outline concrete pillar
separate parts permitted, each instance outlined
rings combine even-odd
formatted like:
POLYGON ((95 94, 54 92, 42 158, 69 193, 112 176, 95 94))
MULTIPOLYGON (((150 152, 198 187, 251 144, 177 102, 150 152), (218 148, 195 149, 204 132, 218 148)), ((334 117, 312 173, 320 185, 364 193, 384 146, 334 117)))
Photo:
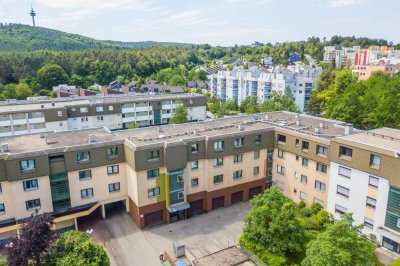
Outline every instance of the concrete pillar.
POLYGON ((78 227, 77 218, 74 218, 75 230, 78 231, 78 227))
POLYGON ((105 205, 103 205, 105 204, 101 205, 101 210, 102 218, 105 219, 106 217, 105 209, 105 205))
POLYGON ((129 200, 127 199, 124 201, 126 202, 125 206, 126 208, 126 212, 129 212, 130 211, 129 206, 129 200))

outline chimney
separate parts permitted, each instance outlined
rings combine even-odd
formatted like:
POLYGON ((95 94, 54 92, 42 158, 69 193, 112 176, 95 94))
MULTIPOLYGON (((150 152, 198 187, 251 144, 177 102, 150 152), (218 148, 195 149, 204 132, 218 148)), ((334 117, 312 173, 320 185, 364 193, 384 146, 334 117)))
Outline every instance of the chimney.
POLYGON ((323 122, 320 123, 320 128, 323 129, 325 128, 325 123, 323 122))
POLYGON ((196 136, 200 135, 199 134, 199 132, 196 128, 196 130, 194 130, 193 134, 196 136))
POLYGON ((345 127, 345 135, 349 135, 353 133, 353 125, 351 124, 346 124, 345 127))
POLYGON ((315 128, 315 134, 320 134, 320 128, 315 128))
POLYGON ((297 113, 295 116, 296 121, 297 120, 299 119, 299 115, 297 113))
POLYGON ((93 134, 89 134, 88 137, 88 143, 92 143, 96 141, 95 139, 95 135, 93 134))
POLYGON ((244 126, 242 125, 238 125, 239 132, 240 131, 244 131, 244 126))
POLYGON ((301 120, 297 119, 299 120, 296 120, 296 124, 297 126, 301 126, 301 120))
POLYGON ((3 153, 6 152, 10 151, 9 150, 9 144, 7 143, 3 143, 1 146, 2 149, 1 150, 3 153))

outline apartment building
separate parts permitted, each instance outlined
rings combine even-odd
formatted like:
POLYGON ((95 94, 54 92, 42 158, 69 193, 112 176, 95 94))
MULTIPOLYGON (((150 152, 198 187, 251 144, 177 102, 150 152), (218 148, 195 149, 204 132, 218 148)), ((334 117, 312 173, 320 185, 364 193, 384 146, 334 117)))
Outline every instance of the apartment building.
POLYGON ((133 95, 90 97, 85 97, 39 100, 11 101, 0 102, 0 136, 18 135, 32 133, 36 133, 52 131, 77 130, 104 126, 112 130, 128 128, 133 123, 140 127, 154 125, 167 124, 172 116, 177 105, 181 102, 188 107, 188 117, 189 121, 200 121, 206 119, 206 97, 202 95, 192 94, 181 94, 177 95, 149 95, 145 96, 139 95, 133 95))
POLYGON ((106 128, 98 128, 4 137, 0 141, 0 240, 17 234, 21 223, 35 211, 53 213, 55 220, 54 229, 76 228, 80 218, 100 209, 103 217, 107 217, 107 207, 121 201, 135 223, 142 228, 168 222, 174 222, 250 199, 274 184, 287 196, 296 202, 319 203, 338 219, 342 213, 351 212, 357 224, 364 224, 363 233, 374 234, 383 246, 392 251, 400 253, 400 185, 398 175, 400 168, 400 131, 386 128, 367 131, 360 131, 343 122, 287 112, 272 112, 272 113, 233 117, 185 124, 147 127, 130 130, 111 131, 106 128))
POLYGON ((352 213, 356 224, 364 224, 363 233, 367 235, 374 234, 382 246, 396 253, 400 253, 400 191, 399 187, 400 155, 400 130, 381 128, 373 130, 336 138, 331 145, 329 194, 327 210, 337 218, 343 213, 352 213))
POLYGON ((297 62, 296 64, 287 68, 280 67, 276 67, 268 72, 266 72, 254 67, 247 70, 245 69, 237 68, 231 71, 220 71, 216 74, 210 75, 210 86, 214 95, 218 97, 222 103, 229 99, 236 101, 238 105, 247 97, 256 96, 260 102, 271 99, 272 91, 284 95, 286 87, 289 87, 295 100, 296 104, 302 112, 307 105, 308 100, 310 99, 315 80, 320 74, 322 70, 319 68, 311 68, 297 62))

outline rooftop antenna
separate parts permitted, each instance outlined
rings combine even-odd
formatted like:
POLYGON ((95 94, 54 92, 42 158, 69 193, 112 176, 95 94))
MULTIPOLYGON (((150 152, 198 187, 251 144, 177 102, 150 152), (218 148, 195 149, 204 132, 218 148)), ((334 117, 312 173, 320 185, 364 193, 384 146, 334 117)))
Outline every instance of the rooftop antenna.
POLYGON ((31 3, 31 9, 30 16, 32 17, 33 27, 35 27, 35 19, 36 13, 33 8, 31 3))

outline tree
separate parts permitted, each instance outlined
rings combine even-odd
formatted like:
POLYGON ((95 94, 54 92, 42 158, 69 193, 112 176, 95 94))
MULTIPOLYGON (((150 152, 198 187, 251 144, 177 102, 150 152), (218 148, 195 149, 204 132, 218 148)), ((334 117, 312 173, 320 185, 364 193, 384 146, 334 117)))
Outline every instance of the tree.
POLYGON ((51 262, 50 265, 65 266, 75 265, 78 266, 106 266, 110 265, 110 261, 105 250, 101 245, 97 244, 92 241, 87 233, 76 231, 69 231, 60 235, 56 242, 52 252, 51 262))
POLYGON ((9 249, 8 262, 10 266, 26 266, 31 259, 35 265, 41 265, 42 261, 46 261, 50 254, 50 245, 55 236, 54 232, 49 228, 53 223, 53 217, 49 214, 37 214, 28 219, 27 223, 23 225, 19 238, 13 240, 14 246, 9 249))
POLYGON ((354 226, 351 215, 343 215, 341 220, 336 221, 327 227, 326 231, 318 235, 316 239, 310 242, 306 252, 306 256, 301 265, 306 266, 322 265, 331 266, 371 266, 376 265, 375 262, 374 252, 375 246, 364 237, 360 235, 361 226, 354 226))
POLYGON ((261 103, 260 107, 259 107, 261 112, 285 111, 296 112, 300 111, 299 110, 299 109, 295 103, 293 98, 287 95, 282 95, 275 92, 272 93, 272 98, 261 103))
POLYGON ((240 244, 255 253, 258 257, 271 266, 276 265, 286 265, 286 258, 290 260, 290 258, 303 251, 303 244, 306 240, 306 234, 304 226, 296 215, 297 207, 289 198, 285 197, 278 188, 273 187, 262 194, 254 198, 250 203, 251 208, 249 213, 245 218, 245 224, 243 233, 240 239, 240 244))
POLYGON ((5 87, 5 88, 2 94, 6 99, 15 99, 17 98, 16 89, 16 84, 7 84, 5 87))
POLYGON ((176 124, 187 123, 188 121, 188 110, 186 106, 181 102, 178 102, 174 113, 170 120, 171 125, 172 124, 176 124))
POLYGON ((172 86, 174 86, 183 85, 185 82, 184 78, 180 75, 174 75, 169 79, 168 83, 172 86))
POLYGON ((32 91, 29 85, 25 83, 18 83, 15 88, 16 94, 16 98, 20 100, 23 100, 32 95, 32 91))
POLYGON ((66 83, 68 79, 67 75, 62 67, 56 64, 46 64, 41 68, 37 71, 37 75, 38 81, 43 89, 51 90, 53 86, 66 83))
POLYGON ((241 103, 239 109, 242 113, 252 114, 260 112, 259 111, 259 107, 257 101, 257 96, 248 96, 250 97, 246 97, 241 103))

